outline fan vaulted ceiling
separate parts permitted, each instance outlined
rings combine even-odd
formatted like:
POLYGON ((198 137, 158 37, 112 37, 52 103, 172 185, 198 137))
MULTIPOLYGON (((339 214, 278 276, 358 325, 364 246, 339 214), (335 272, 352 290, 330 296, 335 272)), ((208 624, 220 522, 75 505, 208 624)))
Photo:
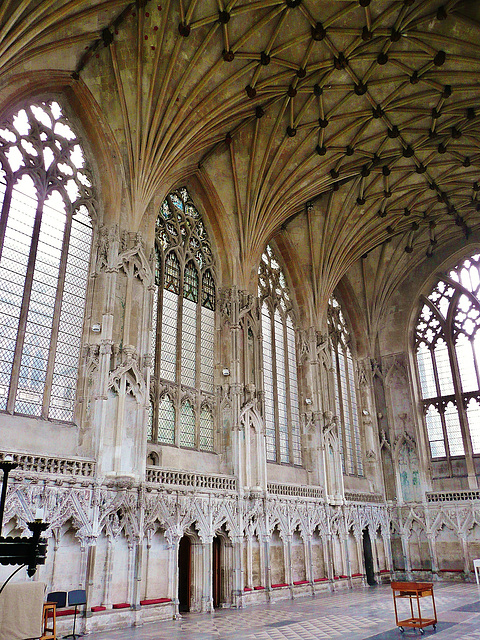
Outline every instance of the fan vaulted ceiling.
POLYGON ((259 256, 269 238, 312 201, 321 202, 322 219, 313 226, 311 242, 320 277, 324 275, 326 294, 357 258, 390 240, 403 261, 412 253, 422 259, 441 243, 460 235, 468 236, 480 222, 480 82, 480 8, 475 0, 174 0, 128 3, 121 0, 4 0, 0 7, 0 84, 26 71, 48 68, 71 73, 74 82, 85 83, 106 115, 122 154, 129 188, 129 205, 138 225, 152 197, 188 168, 196 166, 208 176, 228 215, 229 223, 240 244, 239 261, 259 256))

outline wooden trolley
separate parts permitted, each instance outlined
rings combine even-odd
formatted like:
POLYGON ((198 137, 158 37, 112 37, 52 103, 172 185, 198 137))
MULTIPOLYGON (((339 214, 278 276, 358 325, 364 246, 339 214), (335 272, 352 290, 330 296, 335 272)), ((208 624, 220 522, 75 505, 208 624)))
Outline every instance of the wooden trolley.
POLYGON ((431 625, 436 630, 437 618, 433 588, 433 583, 407 582, 392 582, 391 585, 395 610, 396 624, 402 633, 406 627, 419 629, 421 634, 424 634, 424 628, 431 625), (398 598, 409 599, 410 603, 411 617, 403 620, 398 620, 397 604, 396 602, 398 598), (421 611, 420 598, 431 597, 432 601, 434 618, 428 618, 422 617, 421 611), (417 601, 418 617, 414 615, 413 599, 417 601))

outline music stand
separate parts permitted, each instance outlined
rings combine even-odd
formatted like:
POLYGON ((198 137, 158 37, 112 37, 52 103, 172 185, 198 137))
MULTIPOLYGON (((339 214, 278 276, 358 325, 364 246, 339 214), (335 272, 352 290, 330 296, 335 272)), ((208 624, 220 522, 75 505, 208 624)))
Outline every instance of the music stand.
POLYGON ((46 602, 55 603, 57 609, 64 608, 66 607, 67 597, 67 591, 59 591, 57 592, 52 592, 47 595, 46 602))
POLYGON ((79 637, 84 635, 75 633, 76 624, 77 608, 80 605, 86 605, 86 591, 83 589, 76 589, 68 592, 68 605, 70 606, 74 605, 75 609, 73 626, 73 630, 72 634, 69 634, 63 637, 66 638, 71 638, 74 640, 79 637))

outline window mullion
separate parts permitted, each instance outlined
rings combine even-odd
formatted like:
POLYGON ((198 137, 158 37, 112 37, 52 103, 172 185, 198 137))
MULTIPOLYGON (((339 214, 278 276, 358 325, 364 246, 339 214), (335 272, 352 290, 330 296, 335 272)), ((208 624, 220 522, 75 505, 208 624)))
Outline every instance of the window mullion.
POLYGON ((339 404, 340 414, 338 418, 341 424, 342 436, 343 449, 344 463, 344 467, 345 473, 348 473, 348 456, 346 438, 346 431, 343 407, 343 397, 341 381, 339 351, 340 345, 337 343, 335 346, 335 372, 337 383, 337 391, 339 400, 339 404))
POLYGON ((25 282, 15 348, 7 407, 8 412, 13 413, 15 408, 16 396, 19 378, 24 341, 33 281, 34 269, 38 247, 40 230, 44 201, 44 194, 38 196, 38 200, 33 229, 25 282))
POLYGON ((13 177, 10 177, 10 179, 7 178, 6 186, 0 218, 0 261, 3 253, 4 242, 7 225, 8 217, 9 215, 14 184, 13 177))
POLYGON ((461 389, 461 382, 459 368, 452 336, 452 328, 450 324, 446 333, 447 341, 447 345, 454 387, 455 397, 459 419, 467 467, 469 475, 474 474, 473 465, 473 452, 472 445, 468 428, 468 423, 463 401, 461 389))
POLYGON ((293 452, 292 416, 291 405, 290 373, 289 360, 288 341, 286 321, 286 316, 282 318, 282 322, 284 346, 284 357, 285 377, 285 381, 287 412, 287 425, 288 433, 289 455, 289 460, 292 465, 294 463, 293 452))
MULTIPOLYGON (((152 435, 153 442, 158 443, 159 422, 160 392, 161 351, 162 337, 162 319, 164 283, 163 277, 157 285, 157 298, 156 303, 157 307, 156 314, 156 322, 152 329, 155 333, 155 351, 154 355, 155 359, 154 366, 155 377, 154 384, 154 396, 152 435)), ((164 256, 162 259, 163 275, 164 276, 164 256)))
MULTIPOLYGON (((450 457, 450 449, 449 445, 447 432, 446 428, 445 411, 445 407, 442 402, 440 407, 439 405, 441 419, 442 429, 446 456, 451 468, 450 457)), ((437 368, 437 363, 435 353, 435 343, 432 343, 429 348, 430 348, 431 358, 433 364, 433 368, 435 384, 437 392, 437 398, 441 399, 442 395, 441 392, 438 371, 437 368)))
POLYGON ((67 213, 62 245, 62 249, 59 267, 59 271, 57 289, 53 315, 52 329, 49 356, 47 365, 42 410, 42 418, 48 418, 49 407, 57 346, 62 302, 65 280, 66 269, 71 231, 72 223, 72 215, 67 213))
MULTIPOLYGON (((353 469, 353 473, 358 476, 357 458, 356 443, 354 425, 353 409, 352 398, 352 390, 350 384, 350 378, 349 361, 347 353, 345 356, 346 380, 346 386, 347 396, 346 401, 349 407, 350 423, 349 428, 351 445, 351 455, 352 457, 351 462, 353 469)), ((353 361, 352 366, 353 368, 353 361)))
POLYGON ((201 398, 200 369, 201 347, 201 312, 202 290, 202 285, 203 281, 202 274, 198 274, 198 289, 197 296, 196 319, 195 363, 195 387, 196 391, 195 420, 195 434, 196 448, 200 450, 200 430, 201 398))
POLYGON ((277 370, 276 353, 275 326, 275 321, 273 307, 270 314, 271 349, 272 365, 273 398, 275 429, 275 440, 276 456, 277 462, 281 462, 280 435, 279 423, 278 400, 277 370))

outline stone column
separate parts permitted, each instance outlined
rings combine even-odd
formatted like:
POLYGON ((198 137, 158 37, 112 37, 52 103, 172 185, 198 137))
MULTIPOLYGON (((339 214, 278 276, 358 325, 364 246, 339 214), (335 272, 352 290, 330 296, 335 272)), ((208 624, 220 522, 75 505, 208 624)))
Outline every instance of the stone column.
POLYGON ((168 597, 172 600, 174 607, 174 619, 181 617, 179 613, 178 582, 178 563, 179 543, 182 536, 177 533, 170 531, 165 534, 168 541, 168 597))
POLYGON ((354 532, 356 547, 357 557, 359 570, 362 574, 362 581, 364 586, 368 585, 367 584, 366 577, 366 573, 363 549, 363 541, 362 530, 354 532))
POLYGON ((153 534, 153 530, 149 529, 146 534, 146 559, 144 567, 145 567, 144 583, 143 588, 143 599, 147 599, 148 597, 149 578, 150 562, 150 553, 152 541, 153 534))
POLYGON ((383 533, 382 529, 382 537, 384 549, 385 556, 388 570, 392 573, 394 569, 393 564, 392 552, 391 547, 391 538, 389 533, 383 533))
POLYGON ((140 593, 142 578, 143 554, 143 545, 141 540, 136 536, 134 543, 134 551, 133 549, 134 557, 133 575, 132 596, 131 604, 135 611, 140 609, 140 600, 141 598, 140 593))
POLYGON ((204 613, 209 613, 213 612, 212 579, 213 581, 213 537, 210 536, 202 541, 202 590, 202 596, 201 611, 204 613))
POLYGON ((411 560, 409 552, 409 548, 408 537, 404 530, 400 535, 401 542, 402 546, 402 552, 404 559, 405 567, 405 571, 411 580, 411 560))
POLYGON ((303 540, 304 544, 305 556, 305 574, 306 578, 309 582, 313 584, 314 578, 313 558, 312 547, 312 535, 306 535, 303 540))
POLYGON ((102 605, 110 609, 112 604, 111 599, 111 588, 113 565, 114 541, 111 535, 107 535, 107 549, 105 565, 104 586, 104 592, 102 605))
POLYGON ((285 582, 292 587, 293 582, 292 567, 292 535, 286 535, 283 541, 284 571, 285 582))
POLYGON ((270 552, 270 536, 263 536, 261 540, 260 553, 260 560, 261 568, 262 580, 266 589, 269 591, 271 590, 271 575, 270 552))
POLYGON ((242 547, 243 539, 241 536, 234 536, 232 553, 233 559, 233 584, 232 605, 236 608, 242 608, 242 601, 244 577, 242 567, 243 564, 242 559, 243 551, 242 547))
POLYGON ((432 574, 437 574, 438 578, 438 572, 439 568, 438 559, 436 551, 436 536, 432 533, 427 533, 427 539, 429 551, 431 558, 432 574))
POLYGON ((134 581, 134 575, 135 553, 135 544, 133 539, 130 536, 127 541, 128 549, 127 574, 127 601, 133 608, 134 604, 134 589, 133 585, 134 581))
POLYGON ((468 545, 467 535, 463 531, 459 535, 462 545, 464 560, 464 572, 466 577, 470 573, 471 561, 470 557, 470 553, 468 545))
POLYGON ((248 588, 253 588, 253 560, 252 541, 252 537, 248 536, 246 539, 246 556, 245 579, 245 586, 250 587, 248 588))

